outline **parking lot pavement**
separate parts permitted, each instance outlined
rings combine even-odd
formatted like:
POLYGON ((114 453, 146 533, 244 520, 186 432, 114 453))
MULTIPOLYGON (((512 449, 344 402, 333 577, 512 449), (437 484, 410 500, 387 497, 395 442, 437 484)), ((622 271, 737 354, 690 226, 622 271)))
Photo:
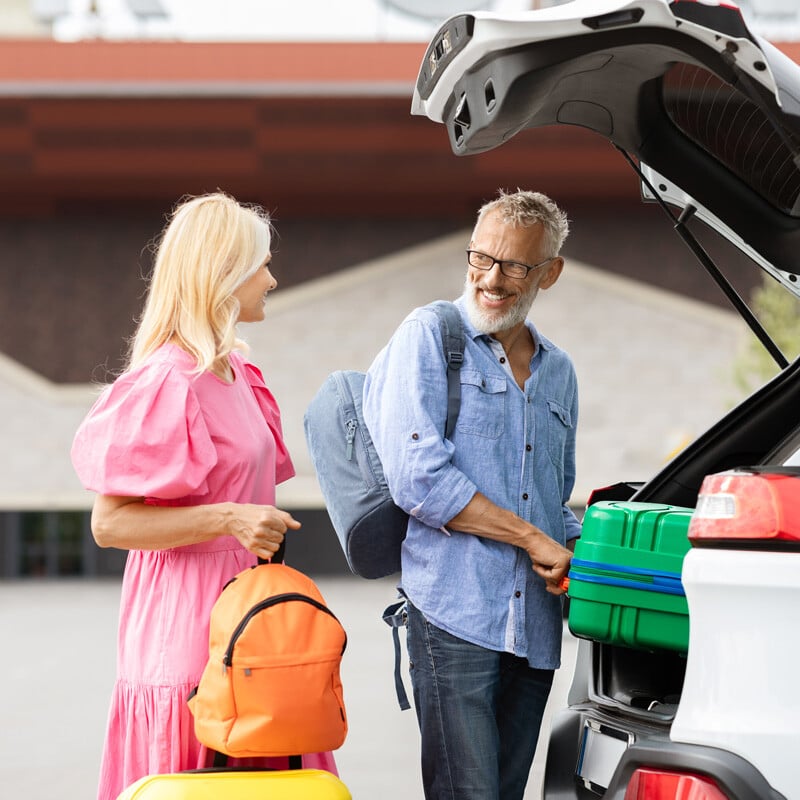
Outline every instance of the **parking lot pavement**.
MULTIPOLYGON (((119 584, 117 580, 0 581, 0 633, 5 641, 0 666, 0 780, 3 797, 23 797, 27 800, 93 800, 108 703, 113 681, 119 584)), ((400 712, 394 691, 392 632, 381 620, 381 611, 395 599, 394 580, 369 581, 343 576, 316 579, 326 601, 348 631, 348 645, 341 668, 350 728, 347 740, 336 756, 341 776, 356 800, 380 796, 384 800, 405 800, 422 797, 418 763, 418 734, 413 711, 400 712)), ((566 633, 563 664, 557 675, 543 730, 544 743, 551 710, 564 706, 575 658, 575 640, 566 633)), ((539 799, 545 747, 540 747, 525 797, 529 800, 539 799)))

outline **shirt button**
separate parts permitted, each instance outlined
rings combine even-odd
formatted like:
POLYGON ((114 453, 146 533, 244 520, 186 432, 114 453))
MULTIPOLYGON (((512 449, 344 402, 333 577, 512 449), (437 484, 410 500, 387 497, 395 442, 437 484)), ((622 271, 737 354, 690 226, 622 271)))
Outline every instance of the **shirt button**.
POLYGON ((523 500, 527 500, 529 496, 528 493, 523 493, 522 498, 523 500))
POLYGON ((411 438, 415 441, 419 440, 419 434, 415 432, 416 433, 412 433, 411 438))
POLYGON ((533 449, 532 448, 530 444, 527 444, 525 449, 529 452, 533 449))
POLYGON ((515 597, 517 598, 521 597, 521 592, 519 591, 515 591, 515 597))
POLYGON ((504 357, 500 357, 499 360, 500 363, 503 364, 506 362, 506 358, 504 357))

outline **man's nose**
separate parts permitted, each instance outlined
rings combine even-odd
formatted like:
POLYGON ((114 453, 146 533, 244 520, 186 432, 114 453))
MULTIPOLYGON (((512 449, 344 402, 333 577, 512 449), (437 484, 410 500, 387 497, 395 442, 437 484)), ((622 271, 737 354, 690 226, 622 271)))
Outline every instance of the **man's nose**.
POLYGON ((501 271, 499 262, 495 262, 492 266, 486 273, 486 277, 485 282, 490 285, 498 285, 504 281, 504 277, 501 271))

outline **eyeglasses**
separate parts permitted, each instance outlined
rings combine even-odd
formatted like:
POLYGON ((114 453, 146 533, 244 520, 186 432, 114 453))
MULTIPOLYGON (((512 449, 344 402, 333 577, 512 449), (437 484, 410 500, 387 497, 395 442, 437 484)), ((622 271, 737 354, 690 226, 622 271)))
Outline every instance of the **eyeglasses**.
POLYGON ((550 257, 534 265, 529 265, 519 262, 511 260, 500 260, 479 251, 468 249, 466 250, 468 263, 471 267, 482 270, 487 271, 491 270, 496 263, 498 265, 502 274, 507 277, 517 279, 525 279, 530 271, 544 265, 553 260, 554 257, 550 257))

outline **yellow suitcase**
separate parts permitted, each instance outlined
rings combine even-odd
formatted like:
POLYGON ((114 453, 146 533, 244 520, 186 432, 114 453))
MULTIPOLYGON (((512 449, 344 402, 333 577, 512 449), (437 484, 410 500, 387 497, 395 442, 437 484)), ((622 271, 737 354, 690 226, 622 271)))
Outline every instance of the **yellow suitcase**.
POLYGON ((238 770, 186 772, 147 776, 135 782, 121 793, 118 800, 352 800, 350 792, 342 781, 327 771, 312 769, 253 771, 238 770))

